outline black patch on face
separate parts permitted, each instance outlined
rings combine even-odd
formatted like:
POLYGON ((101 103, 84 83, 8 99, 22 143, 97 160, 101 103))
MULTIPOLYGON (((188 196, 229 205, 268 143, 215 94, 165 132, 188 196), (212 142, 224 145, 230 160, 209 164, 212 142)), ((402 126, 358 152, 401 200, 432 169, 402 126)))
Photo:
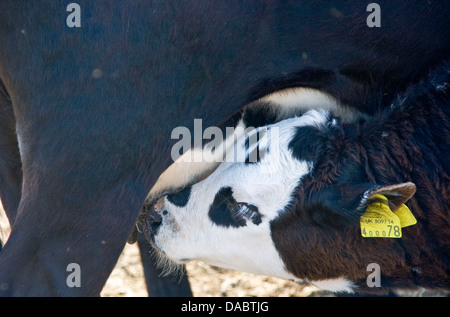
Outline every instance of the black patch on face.
POLYGON ((179 207, 185 207, 188 201, 189 201, 191 190, 191 186, 188 186, 179 192, 175 194, 168 195, 167 197, 168 201, 175 205, 179 207))
POLYGON ((309 126, 303 127, 298 127, 295 135, 289 144, 289 149, 291 149, 293 153, 293 157, 299 160, 304 160, 312 162, 316 161, 318 153, 321 153, 321 148, 324 144, 323 139, 324 135, 323 131, 319 130, 318 128, 309 126))
POLYGON ((208 214, 213 223, 220 226, 237 228, 239 227, 246 226, 246 219, 251 220, 254 224, 259 225, 261 222, 261 216, 256 206, 244 203, 238 203, 233 197, 233 193, 231 187, 222 187, 216 195, 213 202, 210 207, 208 214), (245 212, 242 214, 242 208, 245 208, 245 212))
POLYGON ((209 209, 208 215, 212 221, 216 224, 220 226, 229 227, 236 227, 246 226, 246 220, 240 217, 236 217, 236 215, 234 211, 237 206, 237 203, 234 199, 232 195, 232 189, 229 187, 222 187, 216 195, 212 204, 209 209))

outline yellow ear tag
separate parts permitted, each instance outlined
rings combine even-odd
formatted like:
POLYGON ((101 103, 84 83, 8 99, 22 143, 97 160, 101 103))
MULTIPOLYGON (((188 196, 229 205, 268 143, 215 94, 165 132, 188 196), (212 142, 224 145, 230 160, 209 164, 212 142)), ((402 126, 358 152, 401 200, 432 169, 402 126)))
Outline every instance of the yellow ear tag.
POLYGON ((415 225, 417 222, 416 218, 414 216, 409 209, 404 203, 401 207, 394 211, 394 214, 400 219, 401 227, 403 228, 409 226, 415 225))
POLYGON ((402 234, 401 227, 402 227, 400 218, 389 207, 387 198, 382 195, 375 195, 375 197, 383 201, 374 202, 367 206, 365 213, 360 218, 361 233, 364 238, 401 238, 402 234))

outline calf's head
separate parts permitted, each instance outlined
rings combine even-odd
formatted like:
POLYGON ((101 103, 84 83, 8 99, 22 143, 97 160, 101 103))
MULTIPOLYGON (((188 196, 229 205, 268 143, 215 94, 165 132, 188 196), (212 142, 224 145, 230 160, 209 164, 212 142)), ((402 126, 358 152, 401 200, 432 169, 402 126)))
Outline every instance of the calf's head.
POLYGON ((336 183, 334 177, 337 173, 332 166, 321 167, 322 171, 317 170, 323 155, 327 153, 330 131, 337 129, 336 122, 328 112, 312 110, 300 117, 286 120, 251 132, 237 141, 232 153, 227 153, 227 158, 210 176, 176 194, 163 197, 154 206, 148 217, 152 242, 164 257, 179 263, 191 260, 201 260, 209 264, 232 269, 296 280, 306 280, 326 289, 337 291, 351 291, 357 286, 356 281, 367 276, 366 266, 370 263, 388 259, 390 252, 396 252, 397 245, 379 241, 364 241, 360 234, 359 219, 365 208, 375 194, 382 194, 388 197, 391 207, 395 209, 409 199, 416 189, 413 183, 384 187, 368 183, 336 183), (244 159, 236 161, 236 153, 244 153, 244 159), (259 136, 253 145, 249 141, 255 133, 259 136), (370 257, 379 248, 383 248, 376 253, 383 259, 370 257))

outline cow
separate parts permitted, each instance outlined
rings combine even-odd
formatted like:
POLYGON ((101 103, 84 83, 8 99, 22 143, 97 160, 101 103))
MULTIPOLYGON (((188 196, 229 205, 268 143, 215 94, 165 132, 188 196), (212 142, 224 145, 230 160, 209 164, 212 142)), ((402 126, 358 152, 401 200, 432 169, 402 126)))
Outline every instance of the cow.
POLYGON ((327 92, 342 103, 369 113, 389 105, 393 95, 423 77, 426 72, 450 55, 448 3, 430 3, 410 4, 379 0, 381 27, 369 27, 367 4, 346 0, 332 2, 287 1, 283 2, 253 0, 244 2, 178 1, 78 1, 79 27, 67 22, 67 0, 43 1, 34 4, 13 0, 5 0, 0 2, 0 132, 0 195, 12 228, 10 236, 0 254, 0 296, 23 295, 98 295, 133 229, 145 198, 159 176, 171 163, 170 150, 174 142, 170 137, 172 129, 179 126, 192 127, 192 118, 203 118, 205 126, 218 125, 249 103, 280 90, 297 87, 308 87, 327 92), (81 279, 79 287, 68 287, 68 268, 71 263, 79 264, 81 279))
POLYGON ((344 124, 328 110, 320 109, 311 110, 302 115, 250 131, 235 143, 245 154, 245 161, 225 160, 206 178, 176 193, 161 197, 147 214, 147 237, 159 252, 162 262, 185 263, 190 260, 200 260, 217 266, 309 283, 333 292, 387 294, 396 289, 410 289, 419 287, 450 289, 450 140, 450 61, 431 73, 428 79, 408 89, 407 93, 399 95, 390 107, 363 121, 344 124), (279 130, 275 137, 267 131, 253 147, 247 145, 252 134, 261 133, 263 128, 268 131, 279 130), (375 268, 379 270, 378 283, 368 276, 375 268), (253 151, 258 151, 257 161, 251 162, 249 157, 253 151))

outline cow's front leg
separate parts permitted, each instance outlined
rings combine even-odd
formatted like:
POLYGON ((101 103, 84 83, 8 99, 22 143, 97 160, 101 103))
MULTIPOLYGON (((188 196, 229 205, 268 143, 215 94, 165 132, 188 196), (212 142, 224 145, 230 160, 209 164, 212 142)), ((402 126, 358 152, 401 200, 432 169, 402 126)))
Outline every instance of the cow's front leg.
POLYGON ((27 190, 21 202, 19 213, 9 239, 1 253, 0 262, 0 295, 5 296, 41 295, 76 296, 97 296, 101 291, 121 252, 135 220, 139 207, 135 205, 139 200, 138 195, 124 190, 127 184, 123 182, 114 186, 109 191, 101 192, 94 199, 78 203, 74 197, 64 200, 54 197, 63 194, 56 189, 62 185, 57 183, 42 190, 37 189, 34 195, 27 190))

